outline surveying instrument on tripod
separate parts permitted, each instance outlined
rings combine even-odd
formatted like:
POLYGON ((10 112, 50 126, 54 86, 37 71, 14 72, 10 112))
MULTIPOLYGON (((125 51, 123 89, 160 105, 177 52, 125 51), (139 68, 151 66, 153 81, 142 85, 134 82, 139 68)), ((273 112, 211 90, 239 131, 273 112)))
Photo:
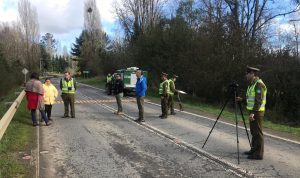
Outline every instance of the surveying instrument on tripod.
POLYGON ((236 126, 236 130, 237 146, 238 164, 240 163, 239 146, 238 128, 238 117, 237 119, 238 109, 239 109, 244 125, 245 129, 248 139, 251 148, 251 144, 250 139, 245 121, 244 115, 243 115, 241 103, 235 99, 238 97, 238 89, 239 85, 238 84, 234 82, 235 83, 230 84, 228 88, 229 89, 229 93, 228 97, 221 110, 221 111, 218 116, 205 141, 202 147, 203 149, 207 142, 213 130, 221 115, 226 106, 231 99, 234 101, 235 120, 236 126))

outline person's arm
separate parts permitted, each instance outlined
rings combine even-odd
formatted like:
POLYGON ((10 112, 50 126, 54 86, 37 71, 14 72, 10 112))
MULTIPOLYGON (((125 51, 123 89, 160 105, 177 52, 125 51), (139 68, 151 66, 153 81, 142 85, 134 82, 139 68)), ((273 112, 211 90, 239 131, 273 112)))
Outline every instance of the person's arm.
POLYGON ((263 94, 265 90, 265 86, 263 84, 259 83, 257 83, 255 87, 255 99, 253 109, 253 111, 259 111, 260 108, 262 104, 264 98, 264 94, 263 94))
POLYGON ((175 92, 175 88, 174 81, 170 81, 169 85, 170 83, 170 89, 174 94, 175 92))
POLYGON ((163 87, 163 96, 167 96, 168 92, 167 94, 168 85, 168 82, 164 82, 163 87))
POLYGON ((58 91, 54 85, 52 85, 55 98, 58 96, 58 91))
POLYGON ((147 82, 146 78, 143 78, 142 87, 142 91, 146 91, 147 89, 147 82))
POLYGON ((75 79, 73 77, 74 85, 75 90, 77 90, 77 83, 75 79))

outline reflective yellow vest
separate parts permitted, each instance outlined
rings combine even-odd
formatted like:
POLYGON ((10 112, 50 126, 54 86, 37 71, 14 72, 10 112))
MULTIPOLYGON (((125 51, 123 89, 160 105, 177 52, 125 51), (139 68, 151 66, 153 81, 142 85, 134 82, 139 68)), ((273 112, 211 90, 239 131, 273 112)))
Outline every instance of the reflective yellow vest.
POLYGON ((163 89, 164 91, 163 86, 166 82, 167 84, 167 92, 168 94, 170 89, 169 88, 169 84, 168 80, 166 80, 160 83, 159 94, 161 95, 165 94, 163 92, 163 89))
POLYGON ((174 86, 174 81, 171 79, 169 79, 168 82, 168 94, 171 96, 175 95, 174 94, 173 90, 172 92, 170 85, 171 87, 171 83, 172 81, 174 86))
POLYGON ((71 80, 67 82, 65 79, 62 79, 62 93, 73 94, 75 94, 74 80, 72 78, 71 80))
MULTIPOLYGON (((252 84, 253 85, 248 86, 247 93, 246 92, 247 102, 247 110, 253 110, 253 109, 255 102, 255 87, 257 83, 261 83, 261 84, 265 85, 261 79, 259 79, 252 84)), ((263 98, 262 103, 259 109, 259 111, 265 111, 266 99, 267 90, 266 88, 263 92, 262 90, 263 94, 263 98)))
POLYGON ((112 76, 107 76, 107 83, 111 82, 112 80, 112 76))

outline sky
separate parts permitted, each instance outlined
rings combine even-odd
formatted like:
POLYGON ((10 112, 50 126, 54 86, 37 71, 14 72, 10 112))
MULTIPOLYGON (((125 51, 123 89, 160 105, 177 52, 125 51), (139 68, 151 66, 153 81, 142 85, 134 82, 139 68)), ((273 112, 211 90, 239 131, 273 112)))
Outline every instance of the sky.
MULTIPOLYGON (((39 22, 40 34, 43 35, 48 32, 53 34, 54 38, 60 41, 61 50, 65 46, 70 50, 71 45, 80 34, 83 28, 83 22, 84 0, 30 0, 31 3, 37 10, 39 22)), ((113 5, 112 3, 116 0, 96 0, 97 6, 99 10, 101 17, 101 21, 103 29, 110 36, 114 36, 114 34, 119 32, 120 28, 114 14, 113 9, 113 5)), ((18 0, 0 0, 0 23, 5 22, 10 22, 18 20, 18 0)))
MULTIPOLYGON (((72 44, 75 40, 75 38, 79 36, 83 28, 83 22, 84 0, 30 0, 31 4, 37 9, 40 30, 40 34, 43 35, 48 32, 53 34, 55 39, 60 40, 60 51, 57 52, 62 54, 62 50, 65 45, 69 50, 72 44)), ((115 16, 113 8, 113 3, 121 0, 96 0, 97 6, 99 10, 101 17, 101 21, 103 29, 110 37, 114 37, 118 33, 122 31, 118 22, 115 16)), ((10 22, 18 20, 18 0, 0 0, 0 23, 5 22, 10 22)), ((272 22, 275 24, 274 33, 281 32, 289 32, 293 30, 292 25, 285 22, 284 19, 290 18, 288 17, 279 17, 272 22)), ((276 0, 273 2, 279 2, 278 6, 272 7, 280 10, 278 11, 285 9, 284 6, 289 6, 291 0, 276 0)), ((295 17, 299 20, 300 16, 298 13, 295 17)), ((300 26, 300 21, 295 23, 300 26)), ((172 8, 168 7, 174 11, 174 7, 172 8)))

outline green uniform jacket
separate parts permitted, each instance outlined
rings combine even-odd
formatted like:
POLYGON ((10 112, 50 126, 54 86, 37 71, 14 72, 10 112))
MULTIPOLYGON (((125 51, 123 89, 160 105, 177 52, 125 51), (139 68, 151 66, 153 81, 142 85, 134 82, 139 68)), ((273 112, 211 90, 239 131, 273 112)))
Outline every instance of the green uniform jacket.
MULTIPOLYGON (((262 104, 262 103, 264 96, 263 91, 265 91, 267 89, 265 85, 261 83, 257 83, 255 87, 255 100, 253 108, 253 110, 251 111, 256 112, 254 111, 259 111, 260 107, 262 104)), ((258 78, 254 80, 254 81, 258 80, 258 78)))

